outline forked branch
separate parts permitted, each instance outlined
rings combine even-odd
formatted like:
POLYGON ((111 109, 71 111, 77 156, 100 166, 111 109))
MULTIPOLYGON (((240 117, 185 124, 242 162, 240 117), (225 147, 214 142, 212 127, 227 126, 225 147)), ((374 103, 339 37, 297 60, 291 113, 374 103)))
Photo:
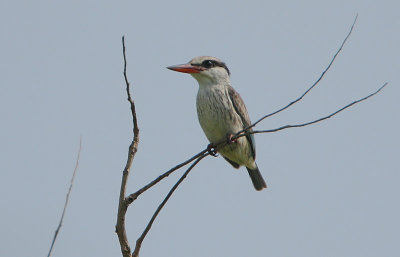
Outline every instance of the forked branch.
POLYGON ((257 130, 238 133, 232 138, 234 139, 251 134, 268 133, 277 132, 286 129, 291 128, 295 128, 308 126, 322 121, 330 118, 347 109, 356 104, 368 99, 369 98, 379 93, 382 89, 388 85, 388 82, 385 82, 379 89, 372 93, 360 99, 354 101, 350 103, 336 111, 330 114, 315 120, 309 122, 298 124, 288 125, 282 126, 278 128, 266 130, 257 130))
POLYGON ((151 228, 152 225, 159 213, 169 199, 177 188, 183 181, 189 173, 202 159, 208 155, 208 153, 203 153, 201 156, 197 157, 197 158, 181 177, 178 181, 171 189, 165 198, 155 211, 153 215, 142 234, 137 240, 135 249, 132 255, 134 257, 138 257, 141 246, 144 239, 151 228))
POLYGON ((302 100, 304 96, 310 92, 322 79, 327 72, 329 70, 336 59, 336 58, 342 50, 345 44, 352 33, 354 27, 356 23, 358 16, 358 14, 357 14, 349 31, 342 43, 336 52, 328 65, 317 80, 313 83, 311 87, 310 87, 299 97, 285 106, 273 112, 262 117, 251 125, 240 132, 242 132, 250 128, 252 128, 265 119, 269 117, 277 114, 287 109, 298 102, 302 100))

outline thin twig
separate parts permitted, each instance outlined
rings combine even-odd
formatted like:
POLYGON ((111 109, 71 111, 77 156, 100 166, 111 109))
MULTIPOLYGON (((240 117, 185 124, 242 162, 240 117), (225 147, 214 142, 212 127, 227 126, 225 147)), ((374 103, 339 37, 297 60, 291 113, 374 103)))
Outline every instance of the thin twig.
POLYGON ((285 106, 269 114, 264 116, 258 120, 248 127, 239 132, 242 132, 249 129, 254 127, 263 120, 269 117, 279 113, 284 110, 288 109, 291 106, 303 99, 303 97, 311 91, 322 79, 326 73, 330 68, 334 62, 336 58, 342 50, 342 49, 347 41, 352 32, 357 20, 358 16, 358 14, 357 14, 350 29, 350 30, 343 41, 341 45, 334 55, 329 64, 321 74, 319 78, 315 81, 311 87, 310 87, 299 97, 285 106))
POLYGON ((205 157, 209 155, 208 153, 203 153, 202 155, 197 158, 181 177, 177 182, 171 189, 165 198, 155 211, 153 215, 142 234, 137 240, 135 249, 132 255, 134 257, 138 257, 141 246, 144 239, 151 228, 152 225, 159 213, 169 199, 180 184, 186 177, 193 168, 205 157))
POLYGON ((359 103, 377 94, 389 83, 385 82, 379 89, 372 93, 360 99, 354 101, 350 103, 336 111, 328 115, 318 119, 308 122, 300 124, 288 125, 283 126, 278 128, 266 130, 251 131, 244 133, 236 134, 238 135, 233 137, 233 138, 237 138, 251 134, 268 133, 277 132, 285 129, 292 128, 303 127, 311 125, 330 118, 343 111, 358 103, 359 103))
POLYGON ((124 76, 126 85, 126 89, 128 97, 128 100, 130 104, 132 117, 133 121, 133 139, 129 147, 128 153, 128 157, 127 162, 124 169, 122 179, 119 200, 119 204, 117 217, 116 232, 118 236, 121 248, 121 251, 124 257, 131 257, 131 252, 129 244, 126 233, 125 224, 125 216, 128 206, 127 202, 125 200, 126 190, 126 186, 131 166, 136 153, 138 149, 139 139, 139 127, 138 129, 136 114, 134 101, 131 97, 130 92, 130 85, 127 76, 126 69, 127 65, 124 35, 122 38, 123 51, 124 65, 124 76))
POLYGON ((170 174, 184 166, 188 164, 202 155, 207 152, 207 149, 205 149, 192 157, 189 159, 177 165, 158 177, 154 180, 136 192, 129 195, 127 198, 128 203, 131 203, 138 198, 138 196, 153 186, 166 177, 168 177, 170 174))
POLYGON ((69 200, 71 191, 72 189, 75 178, 79 164, 81 150, 82 148, 82 136, 80 137, 79 148, 75 166, 68 191, 66 197, 64 205, 63 210, 58 226, 56 230, 51 244, 50 249, 47 256, 50 257, 56 240, 59 232, 61 228, 62 224, 65 214, 69 200))

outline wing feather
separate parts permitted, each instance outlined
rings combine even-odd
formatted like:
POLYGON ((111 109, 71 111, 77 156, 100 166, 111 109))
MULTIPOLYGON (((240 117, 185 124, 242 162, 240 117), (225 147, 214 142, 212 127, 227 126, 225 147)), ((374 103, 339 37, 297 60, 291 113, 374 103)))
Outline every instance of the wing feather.
MULTIPOLYGON (((243 124, 243 128, 245 128, 251 125, 251 122, 245 105, 240 95, 236 92, 234 88, 230 86, 228 86, 228 93, 231 101, 236 112, 239 116, 240 117, 243 124)), ((255 141, 254 136, 255 135, 251 134, 246 136, 246 137, 249 142, 251 146, 252 154, 253 158, 255 159, 256 154, 255 147, 255 141)), ((250 132, 253 129, 249 129, 250 132)))

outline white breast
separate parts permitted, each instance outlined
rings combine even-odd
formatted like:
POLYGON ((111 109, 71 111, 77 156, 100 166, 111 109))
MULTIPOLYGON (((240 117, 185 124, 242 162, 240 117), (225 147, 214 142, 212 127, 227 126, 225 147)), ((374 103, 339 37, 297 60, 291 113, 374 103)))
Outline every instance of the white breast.
POLYGON ((226 87, 219 86, 217 87, 210 87, 204 88, 200 87, 197 96, 197 108, 198 118, 201 126, 209 141, 215 143, 224 139, 230 134, 234 134, 235 133, 243 128, 240 118, 236 113, 231 102, 226 87))

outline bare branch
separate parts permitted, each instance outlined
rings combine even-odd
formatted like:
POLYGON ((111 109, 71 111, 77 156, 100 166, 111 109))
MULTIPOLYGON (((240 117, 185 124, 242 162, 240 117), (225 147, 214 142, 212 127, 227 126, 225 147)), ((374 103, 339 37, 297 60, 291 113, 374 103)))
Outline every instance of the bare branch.
POLYGON ((315 81, 313 85, 309 88, 298 98, 291 102, 287 105, 269 114, 264 116, 251 125, 245 129, 240 132, 242 132, 250 128, 254 127, 263 120, 269 117, 279 113, 284 110, 288 109, 291 106, 303 99, 304 96, 308 93, 321 81, 325 74, 330 68, 338 55, 342 50, 347 40, 351 34, 356 23, 358 16, 358 14, 357 14, 350 29, 350 30, 339 48, 334 55, 329 64, 321 74, 319 78, 315 81))
POLYGON ((118 236, 121 248, 122 253, 124 257, 131 257, 131 252, 129 244, 126 233, 125 224, 125 216, 128 206, 127 202, 125 201, 126 187, 127 182, 131 166, 136 153, 138 149, 139 139, 139 127, 138 129, 136 114, 134 101, 132 99, 130 93, 130 85, 127 77, 126 70, 127 63, 126 59, 125 44, 124 35, 122 38, 123 51, 124 63, 124 76, 126 85, 126 89, 128 97, 128 100, 130 104, 132 117, 133 121, 133 139, 129 147, 128 156, 127 162, 124 169, 122 179, 119 200, 119 204, 117 217, 116 232, 118 236))
POLYGON ((143 241, 149 231, 150 230, 153 223, 156 218, 161 210, 172 195, 179 185, 186 177, 193 168, 205 157, 210 154, 203 152, 197 159, 186 171, 181 177, 178 181, 171 189, 165 198, 159 206, 153 215, 145 229, 142 234, 137 240, 135 249, 132 255, 133 257, 137 257, 139 256, 139 252, 143 241))
POLYGON ((253 131, 249 131, 245 133, 243 132, 239 134, 232 138, 237 138, 251 134, 268 133, 277 132, 286 129, 290 128, 303 127, 311 125, 330 118, 354 105, 363 101, 379 93, 388 83, 386 81, 379 89, 372 93, 360 99, 356 100, 334 112, 328 115, 313 121, 308 122, 300 124, 288 125, 283 126, 275 129, 265 130, 253 131))
POLYGON ((205 149, 192 157, 189 159, 177 165, 158 177, 154 180, 136 192, 131 194, 127 198, 128 203, 131 203, 138 198, 138 196, 156 184, 163 179, 167 177, 172 173, 177 170, 203 155, 203 154, 207 152, 207 149, 205 149))
POLYGON ((69 188, 67 193, 66 198, 64 205, 63 210, 58 226, 56 230, 51 244, 50 249, 47 256, 50 257, 56 240, 59 232, 61 228, 62 224, 65 214, 69 200, 70 195, 75 178, 79 164, 81 150, 82 148, 82 136, 80 137, 79 148, 75 166, 72 177, 71 179, 69 188))
POLYGON ((123 172, 119 202, 118 214, 117 217, 116 232, 120 241, 121 251, 124 257, 131 257, 131 249, 127 238, 125 224, 125 215, 130 204, 142 193, 178 169, 190 163, 194 160, 196 160, 188 169, 185 173, 172 189, 164 200, 157 209, 142 235, 138 240, 134 252, 135 256, 138 256, 142 242, 150 229, 157 216, 172 194, 194 166, 203 158, 208 155, 207 150, 204 150, 186 161, 178 165, 161 175, 153 181, 135 193, 131 194, 129 197, 125 198, 126 192, 126 186, 132 162, 137 151, 139 140, 139 130, 138 128, 134 102, 131 97, 130 92, 130 84, 127 77, 126 70, 127 63, 124 37, 122 37, 124 64, 124 75, 129 103, 130 102, 133 121, 133 129, 134 137, 129 149, 127 162, 123 172))

